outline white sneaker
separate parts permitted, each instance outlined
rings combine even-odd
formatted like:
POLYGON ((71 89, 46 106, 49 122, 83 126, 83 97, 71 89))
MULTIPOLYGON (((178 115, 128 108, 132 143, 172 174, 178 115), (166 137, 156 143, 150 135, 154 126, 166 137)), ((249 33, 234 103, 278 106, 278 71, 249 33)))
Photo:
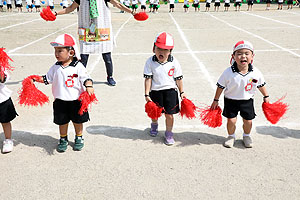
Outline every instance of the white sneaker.
POLYGON ((224 147, 231 148, 234 146, 235 141, 235 137, 229 136, 225 139, 225 140, 223 144, 224 147))
POLYGON ((251 143, 253 143, 251 137, 249 136, 244 136, 243 138, 244 146, 247 148, 252 148, 253 144, 251 143))
POLYGON ((8 153, 12 151, 13 149, 13 141, 10 139, 5 139, 3 142, 3 146, 2 153, 8 153))

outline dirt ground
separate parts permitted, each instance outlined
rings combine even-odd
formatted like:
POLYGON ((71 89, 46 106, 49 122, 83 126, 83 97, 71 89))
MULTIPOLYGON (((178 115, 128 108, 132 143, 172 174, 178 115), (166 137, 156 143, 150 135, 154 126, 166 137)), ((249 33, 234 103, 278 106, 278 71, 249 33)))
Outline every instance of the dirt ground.
MULTIPOLYGON (((24 78, 33 74, 44 75, 55 62, 53 48, 49 45, 59 34, 68 33, 77 36, 77 13, 61 16, 54 22, 44 22, 37 13, 0 13, 0 46, 4 47, 13 60, 14 71, 7 85, 13 92, 12 97, 19 115, 12 123, 13 127, 14 151, 8 154, 0 154, 0 167, 2 171, 0 182, 0 199, 186 199, 299 199, 300 195, 300 97, 298 82, 300 78, 300 41, 298 37, 300 32, 300 9, 295 7, 291 10, 277 10, 277 4, 272 4, 271 11, 265 11, 265 4, 255 5, 253 11, 247 12, 247 5, 243 4, 240 12, 235 12, 232 4, 229 12, 223 12, 223 4, 218 12, 203 12, 206 6, 201 3, 201 12, 195 12, 191 6, 188 14, 183 12, 182 4, 175 4, 175 13, 168 13, 168 5, 161 5, 158 14, 149 13, 149 19, 143 22, 135 21, 131 14, 123 14, 111 6, 113 29, 117 45, 113 51, 114 77, 118 83, 116 87, 107 86, 105 67, 101 56, 91 55, 87 68, 95 82, 94 88, 99 101, 98 105, 93 105, 90 114, 91 121, 84 124, 85 147, 80 153, 72 150, 74 130, 70 123, 69 134, 71 145, 65 153, 57 153, 56 148, 59 137, 58 128, 53 122, 51 86, 37 84, 38 88, 50 97, 50 103, 42 107, 23 107, 18 104, 18 91, 24 78), (175 43, 173 54, 181 63, 184 75, 184 92, 196 105, 211 104, 215 92, 217 79, 229 64, 232 47, 238 40, 247 40, 253 43, 255 50, 254 65, 262 71, 267 82, 267 87, 272 103, 286 94, 284 101, 289 104, 288 114, 277 124, 273 126, 266 120, 261 109, 262 96, 258 91, 255 97, 256 116, 252 132, 254 147, 250 149, 243 148, 241 118, 238 118, 237 141, 234 148, 226 149, 221 145, 227 136, 225 117, 222 127, 213 129, 202 125, 198 119, 188 120, 176 115, 174 128, 175 146, 163 145, 164 117, 159 119, 159 136, 155 138, 148 136, 150 121, 144 111, 144 85, 143 70, 146 59, 152 55, 153 42, 157 32, 166 31, 174 35, 175 43)), ((4 136, 1 132, 1 147, 4 136)), ((223 99, 219 102, 223 107, 223 99)))

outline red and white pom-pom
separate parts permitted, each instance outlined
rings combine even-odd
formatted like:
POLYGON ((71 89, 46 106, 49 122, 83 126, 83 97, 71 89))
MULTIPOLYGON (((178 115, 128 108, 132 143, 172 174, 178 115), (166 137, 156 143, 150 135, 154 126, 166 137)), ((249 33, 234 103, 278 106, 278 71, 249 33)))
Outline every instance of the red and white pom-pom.
POLYGON ((148 16, 146 12, 139 12, 140 13, 136 13, 134 16, 135 19, 139 21, 144 21, 148 19, 148 16))
POLYGON ((283 116, 287 111, 288 109, 288 105, 287 103, 283 103, 282 101, 285 97, 285 96, 281 98, 280 99, 273 103, 269 103, 263 102, 262 107, 264 114, 268 121, 269 121, 273 124, 276 124, 283 116))
POLYGON ((47 96, 39 90, 36 87, 33 83, 33 79, 39 79, 39 76, 37 75, 31 75, 23 80, 22 83, 22 87, 20 91, 18 91, 19 95, 19 104, 27 106, 36 106, 40 105, 41 106, 49 102, 49 97, 47 96))
POLYGON ((181 102, 181 106, 180 113, 181 117, 185 116, 189 119, 191 119, 196 118, 196 114, 198 107, 196 107, 192 101, 186 98, 184 98, 181 102))
POLYGON ((0 48, 0 72, 2 76, 4 75, 4 71, 10 71, 10 72, 14 70, 14 66, 13 68, 9 63, 9 59, 11 61, 13 61, 6 53, 4 50, 6 49, 4 48, 0 48))
POLYGON ((41 13, 40 14, 40 15, 44 20, 48 21, 52 21, 56 20, 56 17, 51 10, 49 6, 46 7, 48 8, 43 8, 41 13))
POLYGON ((95 95, 96 94, 89 95, 87 91, 86 91, 82 93, 81 93, 78 99, 80 101, 81 105, 81 107, 78 113, 81 115, 83 115, 83 113, 88 111, 88 109, 91 104, 91 103, 95 103, 99 101, 98 100, 95 95))
POLYGON ((150 101, 146 103, 145 106, 145 111, 150 118, 156 120, 160 117, 161 117, 163 108, 158 106, 159 105, 157 105, 152 101, 150 101))
POLYGON ((213 128, 220 127, 222 124, 222 117, 221 112, 222 114, 222 109, 218 106, 216 109, 212 110, 210 106, 206 106, 208 107, 202 108, 200 109, 200 113, 199 117, 200 117, 202 123, 208 126, 213 128))

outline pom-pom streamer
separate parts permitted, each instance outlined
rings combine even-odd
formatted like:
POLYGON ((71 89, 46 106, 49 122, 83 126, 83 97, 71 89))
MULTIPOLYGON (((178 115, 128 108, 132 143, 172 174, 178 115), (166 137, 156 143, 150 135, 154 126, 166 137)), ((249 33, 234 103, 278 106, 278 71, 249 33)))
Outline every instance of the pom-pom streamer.
POLYGON ((206 106, 208 107, 202 108, 200 109, 200 113, 199 117, 200 117, 202 123, 208 126, 213 128, 220 127, 222 124, 222 117, 221 115, 222 111, 220 107, 218 106, 216 109, 212 110, 210 106, 206 106))
POLYGON ((0 48, 0 72, 2 76, 4 75, 4 71, 10 71, 10 72, 14 70, 14 66, 13 68, 9 63, 9 59, 11 61, 13 61, 6 53, 4 50, 6 49, 4 48, 0 48))
POLYGON ((56 17, 51 10, 49 6, 47 8, 43 8, 41 13, 40 14, 40 15, 44 20, 49 21, 53 21, 57 18, 56 17))
POLYGON ((148 17, 147 13, 143 12, 138 12, 140 13, 136 13, 134 16, 135 19, 139 21, 144 21, 148 19, 148 17))
POLYGON ((98 100, 95 95, 96 94, 89 95, 88 92, 84 91, 86 92, 81 93, 81 94, 78 99, 80 101, 81 105, 81 107, 78 113, 81 115, 83 115, 84 112, 87 112, 89 107, 91 103, 97 103, 98 101, 98 100))
POLYGON ((288 109, 288 104, 282 102, 282 101, 285 97, 285 96, 281 98, 280 99, 273 103, 269 103, 263 102, 262 107, 264 114, 267 120, 271 122, 272 124, 276 124, 283 116, 287 111, 288 109))
POLYGON ((150 118, 156 120, 160 117, 161 117, 163 108, 156 105, 153 101, 150 101, 146 103, 145 107, 145 111, 150 118))
POLYGON ((181 102, 181 106, 180 113, 181 117, 185 116, 186 117, 189 119, 191 119, 196 118, 196 114, 198 107, 195 106, 193 102, 186 98, 184 98, 181 102))
POLYGON ((22 83, 22 87, 20 91, 18 91, 19 95, 19 103, 20 105, 31 106, 36 106, 40 105, 41 106, 45 104, 45 103, 49 103, 49 97, 47 96, 39 90, 36 87, 33 83, 33 79, 39 79, 39 76, 35 75, 31 75, 23 80, 22 83))

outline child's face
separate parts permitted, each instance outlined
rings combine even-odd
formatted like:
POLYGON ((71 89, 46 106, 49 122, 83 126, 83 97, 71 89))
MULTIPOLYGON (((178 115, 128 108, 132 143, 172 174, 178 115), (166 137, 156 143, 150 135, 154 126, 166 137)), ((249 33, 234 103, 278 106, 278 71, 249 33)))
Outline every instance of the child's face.
POLYGON ((167 61, 171 51, 168 49, 162 49, 156 46, 154 48, 154 52, 159 61, 159 62, 164 63, 167 61))
POLYGON ((236 62, 238 66, 243 67, 248 67, 248 63, 249 65, 252 61, 254 56, 251 50, 247 49, 240 49, 236 51, 235 51, 233 55, 232 56, 236 62))
POLYGON ((63 47, 54 47, 55 51, 55 56, 57 60, 57 61, 61 62, 65 63, 63 62, 67 62, 71 60, 72 60, 72 58, 74 54, 73 50, 68 50, 67 48, 63 47))

